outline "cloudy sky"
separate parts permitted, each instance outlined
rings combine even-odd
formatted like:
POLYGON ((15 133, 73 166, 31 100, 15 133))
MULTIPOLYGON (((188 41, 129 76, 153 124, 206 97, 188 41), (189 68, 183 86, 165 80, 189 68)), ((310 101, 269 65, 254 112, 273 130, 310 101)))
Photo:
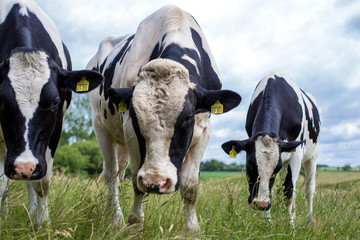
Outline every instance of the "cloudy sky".
MULTIPOLYGON (((247 138, 244 128, 247 109, 253 90, 260 79, 273 70, 286 74, 295 80, 302 89, 312 94, 317 100, 322 121, 321 130, 320 153, 318 163, 334 166, 343 166, 348 163, 355 167, 360 165, 360 0, 304 0, 300 1, 228 0, 217 1, 207 0, 175 0, 171 1, 157 0, 148 1, 142 0, 59 0, 55 1, 37 0, 38 4, 55 22, 64 41, 67 45, 71 54, 74 69, 82 69, 96 52, 100 41, 105 37, 111 35, 120 35, 135 32, 140 21, 150 14, 166 4, 174 4, 191 13, 202 27, 218 66, 224 89, 231 89, 239 93, 244 98, 239 107, 229 113, 212 117, 212 136, 203 160, 208 160, 214 158, 229 163, 234 162, 220 149, 222 143, 231 139, 243 139, 247 138)), ((235 161, 240 164, 245 162, 244 155, 240 154, 235 161)))

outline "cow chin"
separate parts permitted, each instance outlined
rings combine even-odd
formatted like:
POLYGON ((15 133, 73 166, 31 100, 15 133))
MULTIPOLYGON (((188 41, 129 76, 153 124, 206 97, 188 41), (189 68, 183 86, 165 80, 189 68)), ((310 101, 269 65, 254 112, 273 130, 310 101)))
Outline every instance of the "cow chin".
POLYGON ((145 164, 139 171, 137 177, 137 187, 141 192, 161 194, 165 194, 172 193, 176 190, 175 187, 178 181, 177 176, 177 172, 176 168, 173 164, 169 163, 168 165, 160 169, 148 168, 144 168, 145 164))

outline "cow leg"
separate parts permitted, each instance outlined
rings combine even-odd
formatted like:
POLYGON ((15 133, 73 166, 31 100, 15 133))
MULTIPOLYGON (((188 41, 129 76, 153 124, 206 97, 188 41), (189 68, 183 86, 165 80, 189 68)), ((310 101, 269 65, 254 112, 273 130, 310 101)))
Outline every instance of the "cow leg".
MULTIPOLYGON (((124 221, 123 214, 121 210, 118 197, 119 193, 118 191, 120 183, 119 176, 119 165, 116 154, 118 151, 118 147, 116 142, 104 127, 100 124, 94 124, 94 127, 99 145, 101 151, 104 159, 103 166, 103 171, 105 180, 108 187, 108 191, 106 203, 106 207, 107 211, 113 212, 112 217, 112 226, 120 226, 124 225, 124 221)), ((119 149, 123 148, 120 145, 119 149)))
POLYGON ((289 215, 290 223, 290 224, 294 225, 294 220, 296 215, 295 208, 296 188, 296 184, 300 171, 301 168, 302 154, 297 154, 298 152, 302 152, 302 150, 298 150, 297 152, 292 154, 290 161, 289 159, 288 171, 285 179, 284 186, 284 195, 286 196, 287 200, 287 206, 289 215))
POLYGON ((200 164, 208 142, 210 135, 210 121, 206 115, 204 115, 202 120, 200 115, 200 113, 197 117, 194 129, 194 135, 192 141, 192 145, 189 149, 184 161, 182 167, 180 174, 180 189, 183 202, 184 206, 184 214, 187 228, 189 232, 196 233, 200 231, 200 228, 196 214, 195 204, 197 199, 197 194, 199 182, 199 172, 200 164))
POLYGON ((133 182, 134 192, 134 199, 130 214, 128 218, 128 223, 131 224, 141 223, 141 225, 144 221, 144 214, 142 205, 142 201, 144 196, 144 193, 140 192, 137 188, 136 185, 136 181, 135 184, 133 182))
POLYGON ((40 180, 33 180, 27 182, 28 191, 29 209, 30 214, 32 218, 36 216, 36 224, 39 229, 44 223, 49 224, 50 222, 49 217, 47 197, 50 187, 51 176, 52 174, 53 160, 50 154, 50 149, 48 149, 46 153, 46 159, 50 159, 47 162, 47 172, 45 176, 40 180))
POLYGON ((134 198, 132 207, 131 212, 128 218, 128 223, 130 224, 141 223, 141 225, 144 221, 144 214, 142 205, 142 201, 144 196, 144 193, 138 190, 137 185, 137 174, 139 170, 140 161, 134 161, 133 159, 138 159, 134 157, 131 162, 132 172, 131 177, 132 175, 132 181, 134 192, 134 198))
POLYGON ((312 224, 312 217, 311 217, 313 206, 313 197, 315 190, 316 166, 316 162, 317 156, 313 158, 312 158, 307 161, 304 162, 305 180, 306 195, 307 205, 307 220, 308 224, 312 224))
POLYGON ((7 201, 7 191, 9 179, 6 176, 4 172, 4 165, 2 161, 0 163, 0 211, 2 206, 5 212, 4 215, 6 218, 8 214, 7 201))
POLYGON ((4 166, 6 158, 6 151, 5 142, 3 138, 2 128, 0 126, 0 211, 1 209, 1 203, 2 205, 2 206, 5 211, 5 217, 6 217, 8 212, 7 205, 7 191, 9 179, 6 176, 4 172, 4 166))
POLYGON ((30 216, 34 217, 36 212, 37 202, 37 196, 33 186, 33 182, 29 181, 26 181, 27 188, 28 192, 28 207, 30 215, 30 216))

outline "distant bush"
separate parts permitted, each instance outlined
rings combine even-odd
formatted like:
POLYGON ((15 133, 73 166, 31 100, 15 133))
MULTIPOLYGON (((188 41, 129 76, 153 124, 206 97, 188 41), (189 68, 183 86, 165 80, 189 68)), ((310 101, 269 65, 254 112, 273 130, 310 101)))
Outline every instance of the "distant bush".
POLYGON ((54 161, 54 167, 68 174, 77 174, 85 176, 91 176, 102 172, 102 156, 97 143, 95 139, 85 141, 77 141, 70 145, 66 144, 59 147, 57 150, 54 161))
POLYGON ((204 162, 201 162, 200 169, 200 171, 242 171, 244 168, 245 170, 245 165, 233 163, 229 164, 225 164, 224 162, 217 161, 219 160, 212 159, 212 160, 204 162))

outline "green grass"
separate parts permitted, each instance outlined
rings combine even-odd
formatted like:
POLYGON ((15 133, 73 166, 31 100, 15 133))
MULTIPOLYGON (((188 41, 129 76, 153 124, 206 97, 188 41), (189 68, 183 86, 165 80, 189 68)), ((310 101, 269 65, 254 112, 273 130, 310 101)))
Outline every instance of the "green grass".
MULTIPOLYGON (((24 182, 11 182, 8 202, 9 206, 8 218, 4 218, 4 211, 2 208, 1 231, 0 239, 147 239, 190 239, 194 238, 203 239, 360 239, 360 175, 351 176, 341 172, 331 176, 324 175, 320 172, 317 176, 318 184, 314 201, 314 227, 308 227, 306 223, 306 206, 302 179, 298 184, 296 207, 297 213, 296 226, 294 230, 288 223, 285 204, 281 194, 277 194, 273 197, 272 218, 271 224, 263 220, 261 212, 250 209, 247 203, 248 193, 246 179, 243 174, 231 175, 227 173, 202 173, 197 205, 197 213, 202 232, 195 236, 189 236, 183 231, 184 221, 181 200, 179 192, 168 195, 149 195, 144 198, 145 224, 142 230, 136 226, 132 226, 122 229, 113 229, 110 224, 110 213, 104 213, 104 205, 107 188, 104 183, 96 186, 95 179, 86 179, 57 175, 53 176, 49 199, 51 224, 36 231, 27 214, 27 192, 24 182), (333 182, 329 180, 341 175, 340 180, 333 182)), ((121 191, 120 202, 126 219, 129 214, 132 202, 132 188, 129 181, 125 181, 121 191)), ((281 182, 277 179, 274 187, 275 193, 281 190, 281 182)))

